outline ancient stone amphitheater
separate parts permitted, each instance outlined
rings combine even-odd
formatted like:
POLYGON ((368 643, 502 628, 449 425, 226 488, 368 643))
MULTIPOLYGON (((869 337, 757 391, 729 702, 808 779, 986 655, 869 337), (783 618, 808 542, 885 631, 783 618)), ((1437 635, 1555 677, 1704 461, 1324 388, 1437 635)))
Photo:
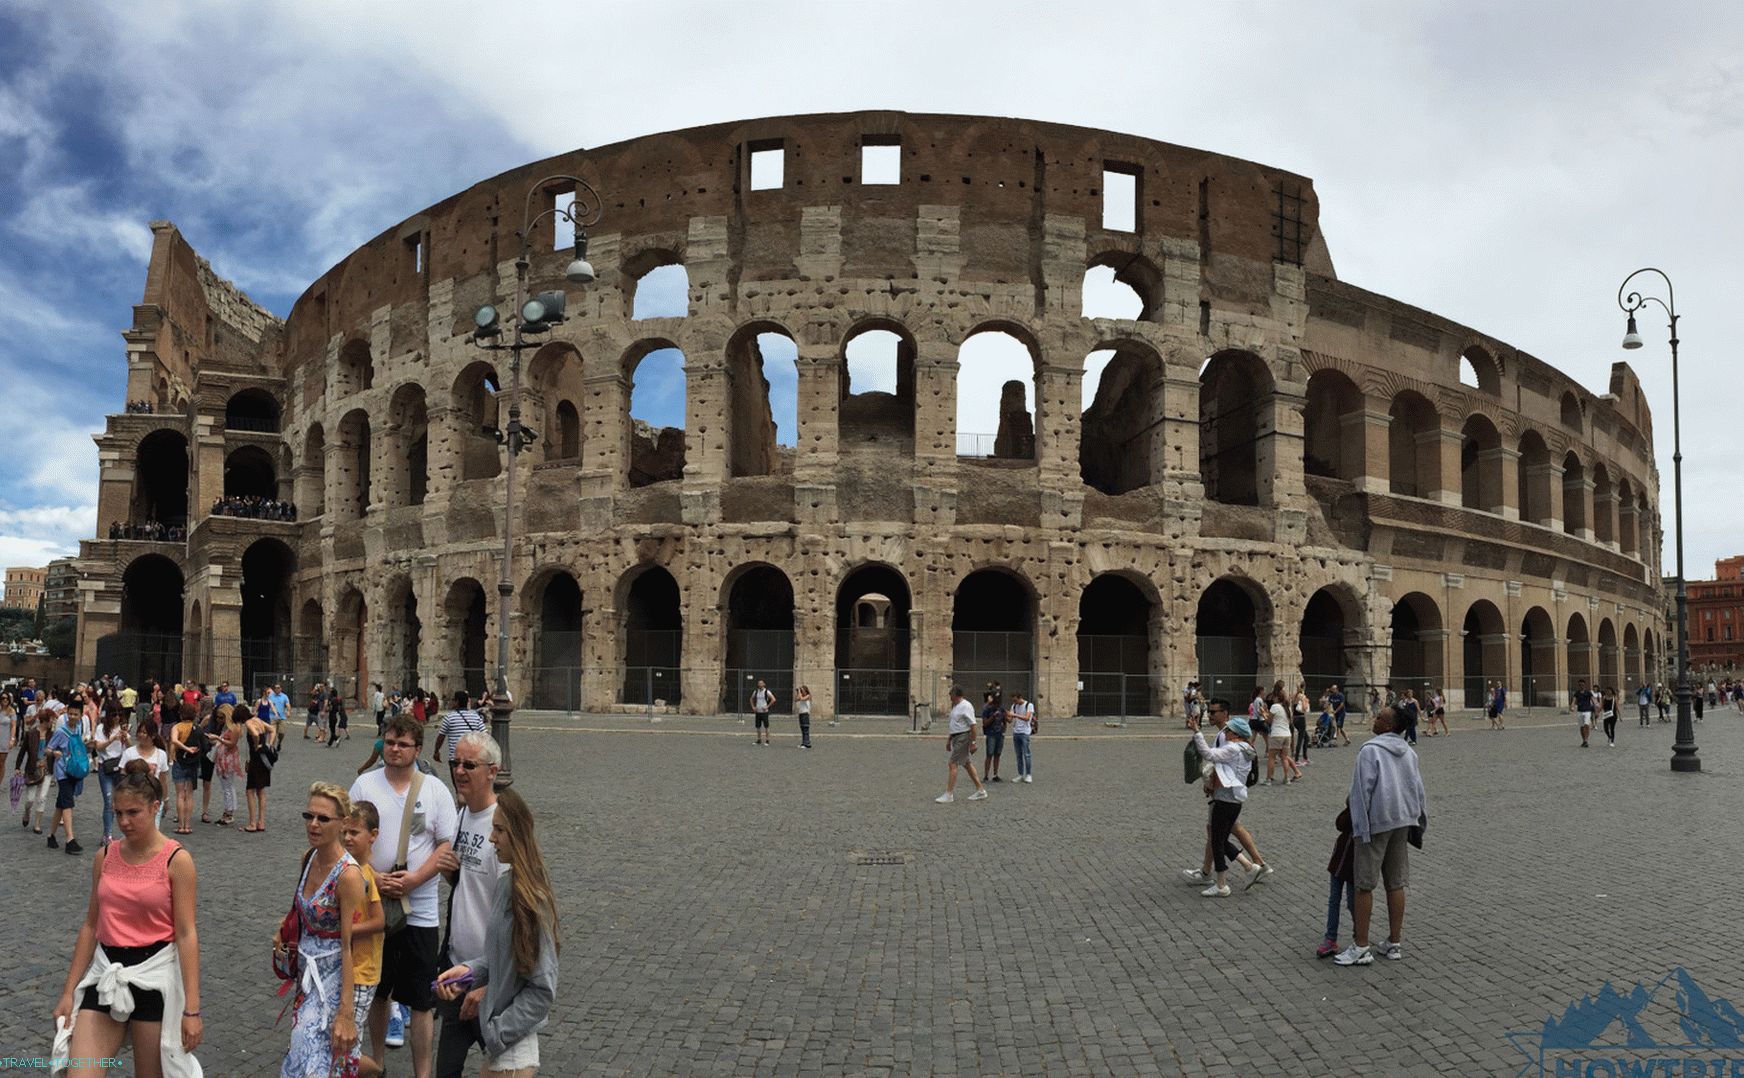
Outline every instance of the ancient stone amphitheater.
POLYGON ((1552 702, 1579 676, 1628 687, 1658 668, 1665 625, 1650 414, 1633 371, 1619 362, 1599 395, 1504 341, 1337 279, 1312 182, 1284 170, 1126 135, 1011 119, 867 112, 763 119, 661 134, 539 161, 482 182, 389 228, 312 283, 282 322, 216 276, 170 223, 161 223, 128 340, 128 398, 154 410, 113 415, 102 435, 98 538, 82 544, 81 670, 246 682, 333 676, 347 686, 482 686, 494 656, 506 462, 495 437, 514 381, 506 355, 475 348, 469 332, 480 304, 511 305, 521 215, 571 198, 570 174, 600 191, 605 214, 590 236, 595 283, 566 285, 567 241, 548 217, 532 241, 531 290, 567 288, 569 317, 526 356, 518 402, 540 438, 517 462, 510 682, 523 706, 741 711, 754 678, 767 679, 783 711, 805 683, 820 714, 903 714, 959 683, 1032 689, 1045 715, 1169 714, 1190 678, 1241 701, 1256 682, 1446 687, 1457 707, 1497 680, 1519 701, 1552 702), (632 419, 632 396, 655 360, 684 400, 664 423, 632 419), (1007 379, 973 372, 965 356, 992 334, 1022 357, 1007 379), (296 521, 213 514, 224 497, 294 502, 296 521), (958 430, 960 394, 997 398, 995 430, 958 430), (185 539, 107 538, 150 521, 187 527, 185 539), (658 279, 688 296, 650 317, 644 294, 658 279))

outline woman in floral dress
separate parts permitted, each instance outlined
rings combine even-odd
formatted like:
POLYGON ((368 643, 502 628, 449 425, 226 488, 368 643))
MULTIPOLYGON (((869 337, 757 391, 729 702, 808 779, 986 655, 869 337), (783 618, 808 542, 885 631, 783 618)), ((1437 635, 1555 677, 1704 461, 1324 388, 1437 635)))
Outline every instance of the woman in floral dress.
MULTIPOLYGON (((291 1043, 281 1069, 281 1078, 354 1078, 358 1075, 359 1043, 351 1004, 355 983, 350 936, 355 915, 363 906, 364 882, 356 863, 342 848, 343 822, 351 810, 348 794, 336 785, 316 782, 310 789, 308 805, 303 815, 310 846, 293 900, 302 933, 297 946, 300 970, 291 1043)), ((275 938, 275 948, 286 946, 275 938)))
POLYGON ((214 769, 221 789, 223 812, 217 824, 227 826, 233 823, 237 802, 237 790, 244 778, 244 768, 239 744, 245 735, 243 725, 235 715, 235 707, 224 704, 216 710, 219 718, 218 732, 207 736, 213 744, 214 769))

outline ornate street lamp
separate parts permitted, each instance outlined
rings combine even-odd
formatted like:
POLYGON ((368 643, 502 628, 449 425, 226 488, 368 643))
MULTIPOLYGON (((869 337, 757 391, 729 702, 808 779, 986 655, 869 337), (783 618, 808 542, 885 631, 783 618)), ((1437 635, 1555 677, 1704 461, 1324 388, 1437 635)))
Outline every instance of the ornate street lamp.
POLYGON ((502 763, 497 780, 500 787, 511 784, 510 717, 515 706, 506 680, 509 656, 512 583, 513 529, 516 507, 516 459, 537 439, 537 432, 522 424, 519 403, 522 350, 543 343, 526 339, 541 336, 565 320, 566 294, 560 290, 542 292, 530 298, 526 294, 534 228, 547 218, 567 220, 574 228, 574 252, 565 274, 567 281, 587 285, 597 276, 587 258, 587 229, 600 220, 604 205, 590 184, 576 176, 558 175, 541 179, 530 188, 525 201, 522 227, 517 234, 520 244, 516 262, 516 291, 514 308, 506 319, 512 335, 507 343, 500 342, 504 321, 493 304, 480 307, 474 315, 473 345, 488 351, 507 351, 511 355, 507 426, 484 429, 507 449, 503 546, 498 585, 498 641, 492 709, 492 734, 502 748, 502 763), (551 193, 559 184, 573 186, 574 201, 533 213, 534 196, 551 193))
POLYGON ((1627 315, 1626 332, 1621 345, 1626 350, 1638 350, 1644 345, 1637 328, 1636 312, 1649 302, 1657 304, 1668 314, 1673 398, 1676 561, 1675 615, 1677 638, 1675 681, 1677 720, 1671 769, 1680 772, 1696 772, 1702 769, 1694 740, 1689 673, 1689 659, 1682 505, 1680 416, 1679 411, 1678 324, 1673 288, 1668 276, 1657 268, 1647 267, 1628 274, 1618 290, 1618 305, 1627 315), (1635 291, 1625 292, 1631 280, 1644 273, 1657 274, 1666 285, 1667 296, 1664 300, 1635 291))

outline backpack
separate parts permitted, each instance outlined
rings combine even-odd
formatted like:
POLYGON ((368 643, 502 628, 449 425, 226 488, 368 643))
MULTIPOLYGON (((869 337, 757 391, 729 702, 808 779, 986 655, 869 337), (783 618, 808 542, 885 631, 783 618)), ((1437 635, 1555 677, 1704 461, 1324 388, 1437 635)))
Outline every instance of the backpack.
POLYGON ((90 761, 86 745, 78 726, 70 726, 68 730, 69 734, 69 748, 63 768, 66 779, 81 780, 90 773, 90 761))

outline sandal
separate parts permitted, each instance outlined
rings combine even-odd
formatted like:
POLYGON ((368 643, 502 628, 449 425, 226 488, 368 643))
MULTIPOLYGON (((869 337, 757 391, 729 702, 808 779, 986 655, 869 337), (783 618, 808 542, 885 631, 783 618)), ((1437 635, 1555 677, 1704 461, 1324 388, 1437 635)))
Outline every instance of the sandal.
POLYGON ((219 826, 231 826, 233 822, 231 817, 226 816, 219 819, 216 823, 219 826))
POLYGON ((210 818, 209 813, 202 813, 201 822, 208 824, 212 824, 214 821, 210 818))

